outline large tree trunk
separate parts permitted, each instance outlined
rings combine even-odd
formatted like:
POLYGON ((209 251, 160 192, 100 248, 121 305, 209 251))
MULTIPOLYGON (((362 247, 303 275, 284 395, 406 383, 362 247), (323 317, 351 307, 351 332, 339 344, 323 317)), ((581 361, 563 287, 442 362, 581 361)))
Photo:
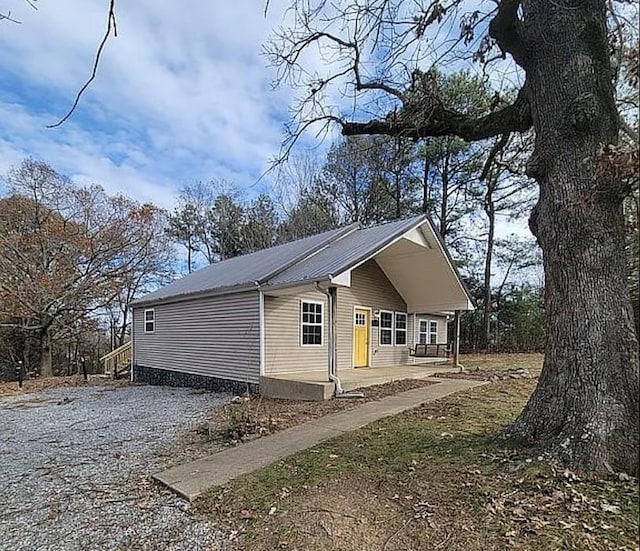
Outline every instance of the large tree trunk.
POLYGON ((507 434, 544 446, 573 468, 602 472, 612 469, 638 473, 639 391, 638 354, 625 275, 624 235, 621 185, 596 167, 602 147, 616 142, 618 127, 606 38, 605 2, 561 0, 553 3, 533 0, 523 5, 524 18, 520 22, 524 47, 519 62, 526 69, 529 100, 536 134, 536 145, 529 172, 540 184, 540 198, 529 223, 543 251, 546 286, 547 348, 542 372, 537 389, 507 434))
POLYGON ((43 377, 49 377, 53 376, 52 364, 51 345, 50 333, 48 328, 41 332, 39 336, 40 342, 40 375, 43 377))

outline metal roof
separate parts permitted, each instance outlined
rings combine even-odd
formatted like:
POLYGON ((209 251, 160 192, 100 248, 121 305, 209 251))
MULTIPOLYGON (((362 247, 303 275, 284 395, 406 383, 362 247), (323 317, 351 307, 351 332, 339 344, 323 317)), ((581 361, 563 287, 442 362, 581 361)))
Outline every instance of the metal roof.
MULTIPOLYGON (((175 300, 183 300, 203 294, 224 294, 251 289, 294 286, 317 281, 325 281, 354 267, 420 224, 427 222, 433 227, 427 216, 422 215, 362 229, 355 224, 278 246, 219 262, 190 274, 158 290, 133 301, 130 305, 135 306, 175 300)), ((460 281, 455 265, 451 262, 454 272, 460 281)), ((446 257, 451 261, 445 248, 446 257)))
POLYGON ((359 229, 333 241, 327 246, 306 260, 295 265, 272 278, 266 283, 266 287, 325 280, 343 272, 369 257, 398 237, 427 220, 424 215, 410 218, 366 228, 359 229))
POLYGON ((302 260, 341 236, 356 229, 357 225, 351 225, 295 241, 215 263, 192 273, 172 283, 131 302, 131 306, 180 298, 185 298, 195 295, 212 292, 231 292, 257 286, 261 282, 275 275, 302 260))

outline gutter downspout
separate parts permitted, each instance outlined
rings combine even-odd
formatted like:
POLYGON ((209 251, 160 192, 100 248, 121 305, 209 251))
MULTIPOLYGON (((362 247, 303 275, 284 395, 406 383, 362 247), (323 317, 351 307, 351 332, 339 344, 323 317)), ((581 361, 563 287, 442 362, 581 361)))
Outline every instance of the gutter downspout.
POLYGON ((329 328, 328 343, 328 377, 330 381, 334 382, 335 386, 335 398, 361 398, 365 396, 362 393, 356 392, 347 392, 342 388, 340 379, 337 375, 337 361, 336 336, 336 321, 337 315, 336 287, 329 287, 328 290, 323 289, 317 281, 316 286, 317 290, 327 296, 328 304, 328 324, 329 328))
POLYGON ((259 289, 258 294, 259 292, 259 375, 264 377, 266 369, 266 344, 265 321, 265 299, 263 290, 259 289))

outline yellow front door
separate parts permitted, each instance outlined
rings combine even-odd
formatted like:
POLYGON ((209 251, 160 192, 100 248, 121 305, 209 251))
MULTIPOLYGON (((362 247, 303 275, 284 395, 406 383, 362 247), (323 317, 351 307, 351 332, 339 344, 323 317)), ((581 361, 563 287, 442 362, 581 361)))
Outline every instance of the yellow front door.
POLYGON ((356 309, 354 315, 354 367, 367 367, 369 362, 369 311, 362 309, 356 309))

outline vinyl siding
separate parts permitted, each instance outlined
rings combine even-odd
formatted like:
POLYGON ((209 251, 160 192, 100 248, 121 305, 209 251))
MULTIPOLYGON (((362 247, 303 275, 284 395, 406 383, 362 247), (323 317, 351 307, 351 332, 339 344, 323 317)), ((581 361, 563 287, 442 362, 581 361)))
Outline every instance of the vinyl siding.
POLYGON ((417 343, 419 339, 419 324, 418 320, 424 319, 422 320, 437 321, 438 323, 438 329, 437 344, 444 344, 448 342, 447 327, 447 317, 424 313, 426 314, 415 314, 414 332, 413 339, 417 343))
MULTIPOLYGON (((265 374, 326 370, 328 363, 327 337, 328 333, 327 306, 326 296, 318 291, 312 291, 280 296, 265 296, 265 374), (300 312, 303 299, 323 303, 323 345, 315 347, 301 346, 300 341, 300 312)), ((338 287, 337 292, 337 351, 338 369, 353 369, 354 307, 370 308, 372 312, 382 310, 394 312, 407 312, 406 304, 375 261, 371 260, 352 271, 351 287, 338 287)), ((369 367, 393 366, 414 363, 414 359, 408 354, 415 341, 417 332, 414 315, 407 315, 407 343, 403 345, 380 346, 380 328, 370 326, 370 340, 369 367)), ((438 342, 446 343, 446 317, 421 314, 426 319, 439 320, 438 342)))
MULTIPOLYGON (((339 288, 337 292, 337 333, 338 369, 347 369, 353 367, 353 337, 354 323, 353 319, 355 306, 371 308, 373 318, 373 311, 386 310, 393 312, 407 312, 406 304, 378 265, 374 260, 370 260, 354 270, 351 276, 351 288, 339 288)), ((411 359, 408 352, 408 347, 412 345, 413 331, 413 316, 409 315, 407 319, 407 345, 380 346, 380 331, 379 327, 370 326, 370 342, 369 365, 373 367, 400 365, 410 363, 411 359)))
POLYGON ((327 370, 328 361, 327 336, 328 338, 327 300, 325 295, 319 291, 298 293, 294 295, 272 296, 265 296, 265 370, 266 374, 299 371, 327 370), (323 303, 323 342, 321 346, 302 346, 300 334, 301 324, 301 303, 305 300, 323 303))
POLYGON ((145 307, 141 306, 133 310, 134 336, 134 362, 138 365, 245 382, 257 383, 260 375, 259 306, 259 294, 255 291, 156 305, 152 307, 155 311, 155 333, 145 333, 143 319, 145 307))

